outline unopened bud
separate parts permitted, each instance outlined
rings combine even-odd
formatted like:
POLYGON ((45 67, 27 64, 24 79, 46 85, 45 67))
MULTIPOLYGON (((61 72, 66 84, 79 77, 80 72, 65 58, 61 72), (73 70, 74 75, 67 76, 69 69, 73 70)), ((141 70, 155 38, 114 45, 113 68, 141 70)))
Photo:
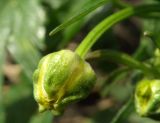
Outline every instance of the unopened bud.
POLYGON ((136 88, 135 95, 135 105, 137 113, 141 115, 141 116, 153 118, 152 119, 160 120, 160 80, 153 80, 143 79, 145 80, 141 80, 138 84, 136 88))
POLYGON ((39 105, 39 110, 41 111, 50 110, 56 115, 61 114, 66 106, 71 103, 78 101, 86 97, 90 92, 95 82, 95 74, 90 65, 81 58, 80 56, 73 52, 69 50, 61 50, 61 51, 49 54, 41 59, 37 69, 35 71, 33 76, 34 86, 34 96, 39 105))

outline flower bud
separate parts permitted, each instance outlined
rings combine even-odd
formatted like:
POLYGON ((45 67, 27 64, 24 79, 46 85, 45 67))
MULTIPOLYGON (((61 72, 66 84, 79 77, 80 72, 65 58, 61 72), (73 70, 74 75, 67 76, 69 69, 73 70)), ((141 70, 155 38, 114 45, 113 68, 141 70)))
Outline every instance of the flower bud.
POLYGON ((141 80, 138 84, 135 91, 135 105, 137 113, 141 115, 141 116, 153 118, 152 119, 160 120, 160 80, 153 80, 143 79, 145 80, 141 80))
POLYGON ((64 108, 69 104, 80 100, 86 97, 89 93, 94 85, 95 81, 95 74, 90 65, 81 58, 80 56, 73 52, 69 50, 61 50, 61 51, 49 54, 41 59, 37 69, 35 71, 33 76, 34 86, 34 97, 35 99, 38 103, 39 107, 39 111, 51 110, 55 115, 59 115, 59 114, 63 113, 64 108))

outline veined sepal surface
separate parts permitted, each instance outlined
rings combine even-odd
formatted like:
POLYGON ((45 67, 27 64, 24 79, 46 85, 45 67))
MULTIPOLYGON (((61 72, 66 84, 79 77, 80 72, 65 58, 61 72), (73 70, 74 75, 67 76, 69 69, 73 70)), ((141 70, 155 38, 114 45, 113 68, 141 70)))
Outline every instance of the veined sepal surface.
POLYGON ((69 50, 60 50, 62 51, 55 52, 43 57, 40 61, 38 67, 35 71, 33 75, 34 87, 34 97, 37 102, 39 106, 39 111, 41 112, 46 110, 50 110, 52 111, 54 115, 58 115, 62 113, 63 113, 65 107, 71 103, 76 102, 87 97, 94 85, 96 77, 94 72, 90 65, 86 62, 77 54, 69 50))
POLYGON ((144 117, 149 117, 156 120, 160 120, 160 80, 156 79, 144 79, 140 81, 137 85, 135 92, 135 107, 138 114, 144 117))

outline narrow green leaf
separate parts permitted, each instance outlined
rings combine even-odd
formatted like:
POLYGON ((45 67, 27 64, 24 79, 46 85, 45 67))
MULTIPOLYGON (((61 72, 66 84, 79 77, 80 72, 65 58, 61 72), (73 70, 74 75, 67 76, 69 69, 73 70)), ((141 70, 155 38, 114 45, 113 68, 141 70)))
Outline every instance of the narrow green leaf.
POLYGON ((84 9, 80 12, 74 16, 72 17, 68 20, 63 23, 51 31, 49 35, 54 35, 55 34, 61 30, 76 22, 81 19, 88 14, 97 8, 107 3, 109 0, 101 0, 95 3, 96 4, 91 4, 91 6, 85 9, 84 9))
POLYGON ((87 53, 94 44, 102 34, 115 24, 129 17, 134 15, 138 15, 151 12, 151 13, 156 12, 160 12, 160 10, 159 6, 160 4, 151 4, 152 5, 148 4, 150 5, 143 5, 135 7, 127 7, 114 14, 113 14, 106 18, 97 25, 96 26, 96 27, 91 30, 89 34, 85 37, 81 44, 79 45, 75 51, 78 55, 79 54, 83 59, 87 53))
MULTIPOLYGON (((62 41, 60 43, 58 47, 60 49, 64 48, 73 37, 74 36, 75 36, 83 26, 87 20, 88 20, 90 16, 85 16, 87 17, 84 17, 75 23, 71 25, 67 28, 64 30, 63 35, 62 41)), ((85 8, 89 8, 92 4, 96 3, 98 3, 96 2, 100 0, 83 0, 79 1, 75 0, 72 0, 72 4, 69 8, 68 12, 65 13, 65 16, 63 16, 63 20, 62 20, 63 22, 67 19, 73 16, 74 14, 75 16, 75 12, 83 11, 82 10, 82 8, 83 10, 85 5, 85 8)), ((94 12, 91 13, 94 14, 94 12)))
POLYGON ((127 102, 118 112, 110 123, 124 123, 127 117, 132 113, 134 109, 134 104, 133 106, 134 102, 134 98, 132 96, 127 102))

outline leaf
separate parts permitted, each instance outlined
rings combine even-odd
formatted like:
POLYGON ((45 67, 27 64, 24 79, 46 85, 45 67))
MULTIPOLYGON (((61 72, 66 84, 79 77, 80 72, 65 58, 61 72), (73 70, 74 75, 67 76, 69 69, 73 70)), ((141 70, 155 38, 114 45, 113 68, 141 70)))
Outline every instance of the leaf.
POLYGON ((25 72, 29 78, 32 78, 32 73, 36 66, 40 58, 40 53, 39 55, 38 49, 42 48, 43 46, 44 28, 43 29, 44 17, 44 13, 40 5, 38 0, 13 0, 15 1, 9 0, 0 0, 0 21, 1 29, 3 32, 7 31, 7 35, 4 38, 4 33, 0 33, 0 37, 1 37, 0 41, 3 42, 3 41, 7 42, 7 46, 6 47, 15 60, 16 61, 20 64, 25 72))
POLYGON ((154 53, 154 45, 152 44, 154 44, 150 39, 143 36, 142 36, 140 40, 140 43, 134 54, 133 53, 134 58, 140 61, 144 61, 152 57, 154 53))
MULTIPOLYGON (((60 49, 64 48, 67 45, 71 38, 73 38, 73 36, 74 36, 78 33, 85 23, 87 19, 85 16, 84 18, 83 18, 77 22, 73 24, 64 30, 63 35, 62 41, 61 42, 58 47, 60 49)), ((79 1, 75 0, 71 0, 73 1, 72 6, 70 6, 68 12, 64 14, 66 15, 64 16, 63 17, 62 23, 63 22, 67 19, 73 16, 74 14, 75 16, 75 12, 77 12, 82 11, 82 7, 83 9, 85 5, 85 8, 87 8, 94 2, 91 0, 83 0, 79 1)), ((96 1, 98 0, 94 0, 96 1)))
POLYGON ((129 123, 159 123, 159 121, 156 121, 149 118, 144 117, 140 117, 137 113, 132 113, 130 117, 129 115, 129 123))
POLYGON ((5 96, 5 100, 3 101, 5 105, 6 106, 7 106, 11 105, 19 100, 22 100, 20 99, 25 98, 31 95, 32 95, 32 89, 30 84, 28 84, 28 81, 24 80, 22 82, 22 80, 16 85, 11 85, 10 88, 4 96, 5 96))
MULTIPOLYGON (((106 17, 111 6, 111 5, 106 3, 108 5, 107 7, 105 6, 107 9, 102 9, 105 7, 98 7, 100 8, 96 10, 89 14, 89 15, 82 18, 75 23, 74 23, 65 29, 64 32, 63 38, 60 44, 59 45, 59 49, 61 49, 65 47, 68 43, 83 27, 86 23, 91 23, 93 21, 97 21, 97 19, 101 20, 103 18, 99 16, 102 16, 104 14, 105 18, 106 17), (103 14, 102 12, 103 10, 103 14), (98 18, 95 18, 96 17, 98 18)), ((64 21, 63 22, 67 19, 71 17, 73 16, 71 15, 75 15, 75 12, 79 12, 83 10, 85 5, 85 8, 89 8, 90 6, 100 0, 87 0, 83 1, 85 0, 80 1, 74 0, 74 3, 70 8, 67 15, 64 17, 64 21)), ((94 23, 93 25, 95 25, 94 23)), ((109 1, 108 2, 109 4, 109 1)))
MULTIPOLYGON (((3 80, 4 82, 3 77, 2 71, 3 73, 2 69, 3 70, 4 61, 5 57, 5 51, 4 53, 5 49, 5 41, 4 43, 5 40, 1 42, 0 45, 0 122, 3 123, 5 119, 5 115, 4 111, 3 100, 4 99, 3 90, 2 91, 3 87, 3 80)), ((2 33, 1 29, 0 31, 0 33, 2 33)), ((6 34, 8 33, 3 32, 6 34)), ((1 24, 0 27, 1 28, 1 24)))
POLYGON ((118 112, 114 117, 112 121, 109 123, 124 123, 124 119, 125 121, 129 115, 134 111, 134 98, 131 96, 129 100, 127 102, 118 112))
POLYGON ((39 113, 33 116, 31 119, 29 123, 52 123, 53 117, 52 113, 48 112, 43 112, 45 113, 39 113))
POLYGON ((50 35, 53 35, 58 32, 65 28, 81 19, 88 14, 97 8, 105 4, 106 4, 106 2, 110 1, 108 0, 99 0, 101 1, 97 1, 93 4, 92 2, 91 6, 86 7, 88 8, 82 8, 84 9, 80 12, 76 14, 68 20, 63 23, 50 32, 50 35))
MULTIPOLYGON (((3 88, 3 80, 4 82, 3 75, 3 67, 5 60, 5 49, 6 45, 7 41, 6 43, 9 33, 9 28, 7 27, 9 23, 8 22, 8 18, 4 18, 2 19, 4 20, 0 19, 0 38, 1 36, 0 41, 0 122, 3 123, 5 122, 5 114, 4 109, 5 111, 3 103, 4 97, 3 92, 2 94, 3 90, 2 90, 3 88)), ((1 11, 0 12, 0 18, 5 17, 2 15, 6 14, 1 11)), ((2 4, 0 2, 0 8, 2 8, 2 4)))
POLYGON ((125 77, 126 77, 127 74, 125 73, 128 73, 130 69, 125 67, 123 67, 118 69, 117 69, 112 72, 108 75, 107 80, 104 81, 106 82, 103 82, 100 94, 101 94, 102 97, 106 97, 109 93, 109 91, 110 93, 112 89, 116 87, 114 86, 118 83, 116 82, 125 77))
MULTIPOLYGON (((4 106, 5 101, 7 101, 6 98, 4 99, 2 91, 3 79, 2 68, 5 61, 5 52, 7 48, 8 50, 15 60, 16 62, 20 63, 20 64, 30 80, 31 80, 32 76, 32 73, 37 64, 38 60, 40 59, 40 55, 38 51, 38 49, 42 48, 43 46, 43 35, 44 31, 43 27, 44 19, 44 14, 42 9, 39 4, 39 0, 13 0, 15 1, 9 0, 0 0, 0 43, 0 94, 0 122, 3 123, 5 119, 4 106)), ((17 90, 16 93, 17 95, 17 90)))
POLYGON ((43 1, 48 3, 55 9, 59 9, 62 5, 66 4, 69 0, 43 0, 43 1))
POLYGON ((160 19, 147 19, 149 20, 144 20, 144 31, 148 33, 149 33, 151 34, 147 36, 150 38, 154 43, 155 41, 156 47, 160 48, 160 34, 159 36, 160 28, 160 19))
POLYGON ((19 80, 20 79, 17 83, 18 84, 13 84, 9 86, 8 87, 7 92, 6 89, 4 94, 5 100, 3 100, 4 105, 5 109, 6 117, 5 123, 12 123, 10 122, 17 123, 28 123, 28 122, 32 116, 37 110, 37 106, 35 100, 33 99, 32 88, 31 84, 29 82, 28 84, 28 79, 24 73, 20 76, 19 80))
POLYGON ((156 3, 160 1, 158 0, 143 0, 143 3, 148 4, 156 3))

